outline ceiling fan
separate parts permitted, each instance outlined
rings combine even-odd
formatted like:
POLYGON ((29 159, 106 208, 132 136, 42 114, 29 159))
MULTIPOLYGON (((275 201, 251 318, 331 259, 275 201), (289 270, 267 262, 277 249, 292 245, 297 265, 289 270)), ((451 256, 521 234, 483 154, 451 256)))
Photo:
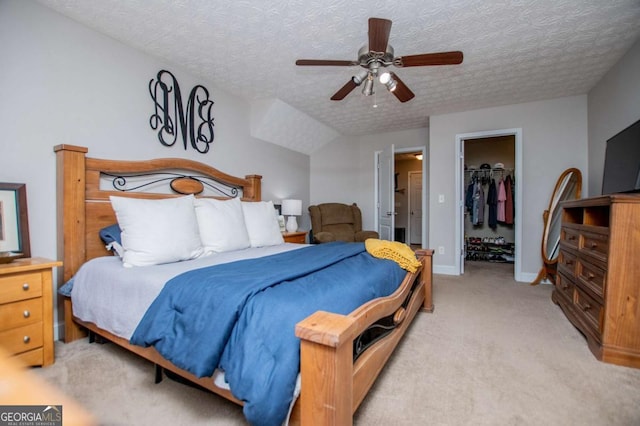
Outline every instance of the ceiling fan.
POLYGON ((373 86, 374 80, 377 76, 380 82, 402 102, 407 102, 416 96, 394 72, 381 72, 381 69, 392 65, 403 68, 408 67, 446 65, 453 65, 462 63, 463 53, 459 51, 433 53, 394 57, 394 51, 392 46, 388 44, 392 21, 379 18, 369 18, 368 44, 359 49, 357 61, 336 60, 298 59, 295 65, 302 66, 360 66, 365 69, 354 76, 340 89, 332 96, 330 100, 338 101, 343 99, 354 89, 364 83, 362 93, 368 96, 374 93, 373 86))

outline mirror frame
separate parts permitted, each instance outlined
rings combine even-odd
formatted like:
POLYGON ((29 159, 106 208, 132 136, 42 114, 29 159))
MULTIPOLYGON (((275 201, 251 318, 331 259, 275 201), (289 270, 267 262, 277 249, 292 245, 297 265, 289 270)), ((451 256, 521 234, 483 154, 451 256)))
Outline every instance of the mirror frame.
MULTIPOLYGON (((559 204, 563 201, 581 198, 582 179, 582 175, 580 170, 576 168, 569 168, 562 173, 557 181, 551 196, 548 209, 543 212, 543 222, 544 224, 541 245, 541 256, 543 265, 535 280, 530 284, 534 285, 538 284, 544 279, 549 279, 554 285, 556 281, 556 277, 558 257, 557 254, 553 259, 547 256, 549 244, 549 236, 551 225, 554 220, 562 220, 557 216, 562 214, 562 210, 559 204), (570 195, 562 199, 560 197, 565 189, 567 176, 572 174, 576 177, 575 188, 570 195)), ((559 234, 558 236, 558 245, 559 243, 559 234)))

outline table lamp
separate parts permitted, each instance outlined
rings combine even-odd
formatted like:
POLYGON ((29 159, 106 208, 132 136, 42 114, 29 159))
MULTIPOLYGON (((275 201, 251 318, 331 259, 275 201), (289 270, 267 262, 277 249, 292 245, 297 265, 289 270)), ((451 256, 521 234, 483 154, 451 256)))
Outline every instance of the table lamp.
POLYGON ((302 200, 286 199, 288 200, 282 200, 282 215, 288 216, 286 227, 287 232, 293 232, 297 231, 298 227, 296 216, 300 216, 302 213, 302 200))

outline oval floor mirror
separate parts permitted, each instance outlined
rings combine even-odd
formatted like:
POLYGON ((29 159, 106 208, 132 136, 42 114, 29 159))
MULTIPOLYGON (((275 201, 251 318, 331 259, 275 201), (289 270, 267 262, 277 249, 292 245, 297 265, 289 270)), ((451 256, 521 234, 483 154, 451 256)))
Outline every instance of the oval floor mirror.
POLYGON ((535 285, 539 284, 542 280, 547 279, 555 284, 556 278, 558 250, 559 250, 560 234, 562 215, 562 209, 560 203, 567 200, 579 199, 581 196, 582 176, 580 170, 576 168, 571 168, 564 171, 560 176, 556 184, 550 200, 548 209, 543 212, 543 220, 544 224, 542 241, 541 246, 541 253, 543 265, 535 280, 530 284, 535 285))

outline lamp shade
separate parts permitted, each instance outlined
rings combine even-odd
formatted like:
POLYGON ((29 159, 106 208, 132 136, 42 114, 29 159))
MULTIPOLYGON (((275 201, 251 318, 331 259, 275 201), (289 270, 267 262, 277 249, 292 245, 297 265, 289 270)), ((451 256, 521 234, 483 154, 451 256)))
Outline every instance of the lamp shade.
POLYGON ((287 216, 300 216, 302 213, 302 200, 288 199, 286 200, 282 200, 282 215, 287 216))

